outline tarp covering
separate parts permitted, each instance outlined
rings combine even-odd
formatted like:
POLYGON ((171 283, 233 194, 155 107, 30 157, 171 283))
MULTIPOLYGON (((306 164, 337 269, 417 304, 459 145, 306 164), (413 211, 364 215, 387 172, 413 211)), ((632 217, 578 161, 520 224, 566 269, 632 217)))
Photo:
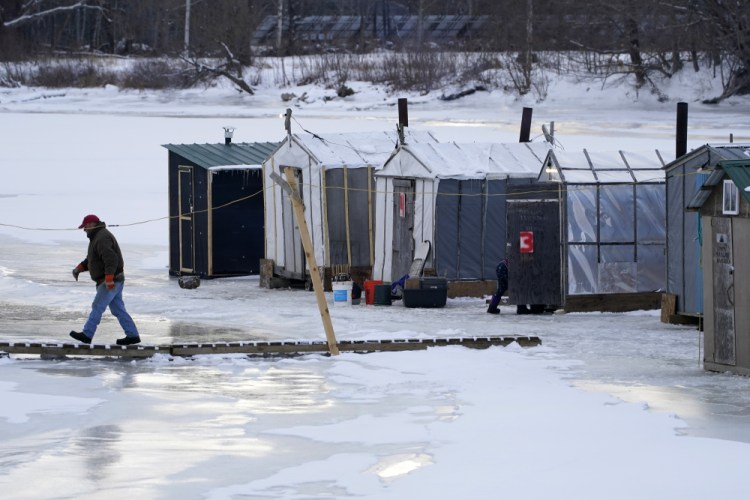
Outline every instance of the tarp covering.
POLYGON ((550 151, 539 179, 543 181, 561 182, 565 187, 565 206, 567 267, 567 291, 568 295, 603 293, 627 293, 659 290, 665 287, 664 251, 666 242, 666 211, 665 178, 660 155, 655 151, 651 154, 619 151, 611 152, 583 152, 550 151))
POLYGON ((473 179, 519 177, 530 177, 538 175, 541 162, 551 147, 546 141, 537 143, 471 143, 467 144, 449 143, 408 143, 394 152, 378 175, 397 177, 455 179, 473 179))
MULTIPOLYGON (((324 134, 290 134, 263 164, 265 196, 266 258, 274 260, 275 265, 286 270, 291 276, 304 277, 307 266, 301 255, 301 247, 291 212, 290 202, 282 194, 281 187, 270 178, 273 171, 283 176, 282 167, 293 167, 298 173, 297 178, 304 205, 305 218, 311 234, 316 261, 319 266, 338 265, 372 265, 370 234, 370 220, 374 221, 374 204, 368 196, 368 177, 385 163, 398 143, 398 134, 394 132, 324 134), (344 190, 344 174, 348 188, 344 190)), ((437 141, 430 133, 414 133, 406 130, 406 139, 412 143, 437 141)))
POLYGON ((370 232, 373 221, 371 215, 371 199, 375 194, 369 190, 374 187, 372 176, 372 169, 333 168, 325 171, 326 178, 325 182, 326 192, 325 202, 327 217, 327 228, 329 252, 328 266, 340 265, 367 266, 372 265, 370 247, 371 243, 370 232))
POLYGON ((433 244, 433 254, 427 266, 433 266, 438 275, 453 279, 495 279, 495 266, 505 254, 506 228, 506 183, 520 180, 531 182, 538 176, 543 160, 550 148, 548 143, 431 143, 412 144, 407 141, 406 145, 397 149, 376 176, 379 194, 385 193, 384 200, 378 201, 375 264, 373 273, 376 279, 392 279, 390 245, 393 240, 393 194, 392 179, 414 179, 415 193, 414 244, 427 240, 433 244))

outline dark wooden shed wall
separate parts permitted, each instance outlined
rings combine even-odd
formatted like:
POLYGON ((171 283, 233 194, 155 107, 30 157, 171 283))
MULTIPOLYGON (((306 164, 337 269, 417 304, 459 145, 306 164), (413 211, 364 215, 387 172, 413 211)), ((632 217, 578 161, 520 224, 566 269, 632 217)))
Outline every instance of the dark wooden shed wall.
POLYGON ((263 251, 264 232, 263 223, 263 181, 260 169, 251 171, 246 169, 210 171, 170 150, 168 171, 170 230, 169 274, 175 276, 191 274, 206 278, 254 274, 258 274, 263 251), (193 167, 193 272, 183 272, 180 268, 178 173, 180 166, 193 167), (209 202, 211 198, 214 209, 211 213, 213 226, 209 229, 209 202), (209 186, 213 186, 213 192, 209 197, 209 186), (209 182, 209 175, 213 175, 213 181, 209 182), (241 202, 227 204, 245 198, 241 202))

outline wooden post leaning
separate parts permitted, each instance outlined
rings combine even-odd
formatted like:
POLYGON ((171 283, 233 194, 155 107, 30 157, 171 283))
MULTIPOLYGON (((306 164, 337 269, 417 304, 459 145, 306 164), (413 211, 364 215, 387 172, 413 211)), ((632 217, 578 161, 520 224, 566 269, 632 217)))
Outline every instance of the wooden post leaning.
POLYGON ((310 270, 313 287, 326 335, 327 344, 331 355, 339 355, 339 350, 337 344, 329 311, 324 294, 323 283, 315 258, 313 246, 304 215, 304 205, 298 193, 297 184, 292 167, 283 167, 286 178, 286 182, 274 171, 270 177, 285 190, 291 199, 295 216, 299 229, 308 266, 310 270))

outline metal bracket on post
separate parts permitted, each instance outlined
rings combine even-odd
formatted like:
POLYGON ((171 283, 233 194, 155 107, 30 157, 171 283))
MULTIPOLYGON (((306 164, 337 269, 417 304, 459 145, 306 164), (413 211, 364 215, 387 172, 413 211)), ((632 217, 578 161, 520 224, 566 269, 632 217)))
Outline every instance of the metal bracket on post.
POLYGON ((329 352, 333 355, 338 355, 339 351, 324 293, 322 279, 315 258, 312 242, 307 224, 304 215, 304 206, 301 198, 297 192, 297 186, 292 167, 282 167, 286 176, 286 181, 275 172, 271 173, 270 178, 278 184, 290 197, 302 240, 305 255, 310 270, 311 278, 326 336, 329 352))

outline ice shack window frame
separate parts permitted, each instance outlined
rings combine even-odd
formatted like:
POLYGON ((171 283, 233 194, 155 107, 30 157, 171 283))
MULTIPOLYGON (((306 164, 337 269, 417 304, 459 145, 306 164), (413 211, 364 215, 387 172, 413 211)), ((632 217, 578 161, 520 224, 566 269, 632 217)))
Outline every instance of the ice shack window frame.
POLYGON ((723 183, 723 208, 722 213, 725 215, 739 215, 739 190, 734 181, 725 179, 723 183))

